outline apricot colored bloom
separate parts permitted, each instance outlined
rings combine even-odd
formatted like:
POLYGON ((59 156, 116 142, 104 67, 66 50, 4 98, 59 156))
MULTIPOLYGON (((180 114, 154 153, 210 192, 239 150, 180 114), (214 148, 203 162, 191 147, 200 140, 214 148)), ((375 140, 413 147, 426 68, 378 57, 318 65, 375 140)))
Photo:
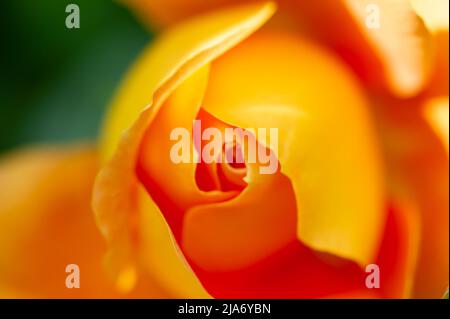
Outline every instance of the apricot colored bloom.
POLYGON ((448 2, 421 0, 326 0, 314 1, 298 0, 269 2, 226 0, 123 0, 148 24, 158 28, 159 37, 144 50, 122 82, 106 114, 97 148, 37 149, 16 152, 0 160, 0 297, 54 297, 261 298, 440 298, 448 287, 449 236, 448 183, 448 20, 448 2), (247 138, 278 164, 274 174, 261 174, 262 160, 251 161, 244 151, 242 164, 220 161, 231 142, 233 151, 247 145, 241 140, 224 140, 221 155, 212 163, 194 160, 175 164, 170 156, 174 141, 169 138, 175 128, 186 128, 197 158, 208 145, 203 141, 194 144, 194 120, 201 120, 200 134, 213 127, 220 133, 232 128, 278 129, 278 147, 250 131, 247 138), (66 289, 64 268, 72 262, 84 269, 80 289, 66 289), (376 264, 380 269, 380 288, 368 288, 366 266, 376 264), (378 11, 379 27, 370 27, 367 18, 376 19, 378 11))

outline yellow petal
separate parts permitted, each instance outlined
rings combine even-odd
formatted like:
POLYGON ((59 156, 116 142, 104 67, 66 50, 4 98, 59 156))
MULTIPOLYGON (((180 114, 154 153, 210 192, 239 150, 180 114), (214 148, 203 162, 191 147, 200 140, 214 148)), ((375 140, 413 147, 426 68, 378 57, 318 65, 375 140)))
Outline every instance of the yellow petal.
POLYGON ((278 149, 281 171, 291 179, 295 190, 298 210, 298 237, 312 248, 333 253, 366 264, 375 257, 385 219, 383 191, 382 170, 367 103, 355 79, 339 61, 314 45, 299 37, 286 34, 259 32, 212 63, 210 81, 203 105, 204 109, 223 121, 242 128, 278 128, 278 149))
POLYGON ((90 206, 90 200, 92 185, 97 168, 97 155, 91 148, 81 147, 60 149, 47 147, 42 147, 14 152, 3 157, 0 162, 0 298, 18 297, 23 298, 86 298, 93 297, 102 298, 115 296, 112 283, 108 281, 102 266, 102 256, 107 248, 96 226, 90 206), (70 264, 78 264, 80 272, 80 288, 67 289, 66 284, 66 267, 70 264))
MULTIPOLYGON (((144 52, 123 83, 106 118, 101 143, 103 159, 106 164, 97 177, 94 192, 93 204, 100 227, 110 246, 110 257, 113 273, 117 276, 122 287, 132 289, 133 273, 153 280, 157 278, 171 296, 202 297, 208 296, 181 255, 174 241, 170 239, 171 234, 157 207, 146 194, 137 178, 135 170, 138 158, 138 149, 146 131, 161 109, 166 101, 176 109, 189 107, 193 110, 199 106, 194 103, 203 93, 207 72, 201 71, 202 67, 238 43, 261 26, 271 15, 276 7, 271 3, 259 3, 216 12, 186 22, 168 31, 153 45, 144 52), (144 274, 138 265, 144 261, 144 274), (142 221, 149 221, 141 229, 142 221), (166 249, 161 249, 159 245, 166 245, 166 249), (138 251, 141 247, 145 252, 138 251), (177 98, 178 95, 186 98, 177 98)), ((136 289, 151 290, 152 286, 143 287, 138 277, 136 289)))

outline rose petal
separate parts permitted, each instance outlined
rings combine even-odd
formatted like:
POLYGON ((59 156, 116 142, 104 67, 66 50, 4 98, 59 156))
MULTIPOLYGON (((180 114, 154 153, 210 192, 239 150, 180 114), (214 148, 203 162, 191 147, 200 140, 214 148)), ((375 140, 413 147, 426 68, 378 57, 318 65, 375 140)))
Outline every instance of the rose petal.
POLYGON ((212 272, 197 268, 196 272, 210 293, 217 298, 318 298, 365 288, 365 280, 363 271, 354 263, 334 256, 317 252, 312 250, 295 240, 273 254, 257 263, 247 267, 233 271, 217 272, 212 272))
POLYGON ((433 99, 427 102, 425 106, 425 115, 431 126, 435 131, 437 135, 441 138, 443 143, 446 148, 447 152, 449 151, 449 101, 448 97, 439 98, 433 99))
POLYGON ((121 0, 126 4, 135 9, 136 13, 140 15, 147 24, 158 27, 167 26, 180 21, 196 14, 208 12, 210 10, 224 5, 235 4, 239 4, 240 0, 173 0, 164 1, 158 0, 121 0))
POLYGON ((145 298, 153 288, 152 287, 161 287, 162 291, 158 297, 175 298, 210 298, 209 294, 205 291, 200 283, 193 273, 178 245, 164 217, 151 199, 148 194, 142 186, 139 187, 140 226, 139 233, 139 263, 142 267, 134 294, 145 298))
POLYGON ((90 147, 61 148, 37 147, 12 153, 3 157, 0 162, 0 298, 103 298, 116 296, 112 284, 105 275, 102 265, 102 256, 106 248, 103 240, 95 224, 90 205, 91 190, 97 167, 97 155, 90 147), (80 289, 70 289, 66 288, 66 267, 70 264, 78 264, 80 272, 80 289))
POLYGON ((433 41, 435 49, 434 52, 435 53, 434 58, 433 68, 429 82, 427 84, 427 88, 425 94, 430 97, 448 96, 449 92, 449 34, 448 30, 446 31, 439 31, 433 35, 433 41))
POLYGON ((383 238, 376 263, 380 270, 380 295, 384 298, 410 298, 412 293, 413 283, 417 260, 419 243, 420 223, 418 213, 416 209, 412 204, 400 199, 395 198, 388 208, 388 216, 383 238))

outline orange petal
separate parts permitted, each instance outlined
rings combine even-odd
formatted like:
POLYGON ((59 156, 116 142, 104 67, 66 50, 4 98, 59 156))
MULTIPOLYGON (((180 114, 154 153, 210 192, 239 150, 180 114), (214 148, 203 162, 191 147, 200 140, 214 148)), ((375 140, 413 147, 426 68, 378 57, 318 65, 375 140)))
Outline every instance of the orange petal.
POLYGON ((427 89, 425 93, 428 96, 434 97, 438 96, 448 96, 449 94, 449 34, 448 30, 441 30, 433 35, 433 42, 435 49, 433 68, 429 82, 427 84, 427 89))
POLYGON ((235 270, 251 265, 271 255, 296 238, 296 215, 295 198, 291 183, 286 177, 279 174, 264 175, 256 182, 251 183, 235 198, 226 202, 202 205, 189 209, 185 214, 181 241, 183 250, 189 259, 203 269, 211 271, 235 270))
POLYGON ((424 21, 428 29, 434 32, 441 30, 449 30, 449 0, 409 0, 409 1, 416 12, 424 21))
MULTIPOLYGON (((172 129, 183 128, 189 132, 189 139, 192 135, 193 121, 199 111, 208 79, 208 67, 203 67, 179 86, 163 105, 161 109, 147 129, 142 139, 139 151, 139 157, 136 164, 139 178, 148 187, 151 194, 157 193, 162 195, 154 198, 158 205, 169 210, 174 214, 178 210, 184 211, 187 207, 207 201, 216 201, 230 198, 231 194, 214 193, 210 192, 206 193, 199 191, 195 181, 195 174, 196 164, 194 160, 194 153, 188 163, 173 163, 170 156, 174 141, 169 139, 172 129), (167 197, 167 201, 162 199, 167 197)), ((191 144, 189 152, 193 153, 191 144)))
POLYGON ((338 60, 301 38, 287 34, 259 32, 254 35, 212 63, 210 80, 203 105, 204 109, 223 121, 242 128, 278 128, 278 150, 282 173, 290 178, 295 189, 298 214, 298 237, 309 246, 366 264, 374 260, 385 219, 381 162, 377 150, 377 143, 368 111, 368 106, 355 78, 338 60))
MULTIPOLYGON (((114 272, 118 279, 125 278, 123 288, 132 289, 135 275, 141 275, 139 262, 145 260, 144 270, 148 271, 142 276, 157 278, 166 283, 172 283, 165 287, 169 292, 178 296, 203 297, 207 295, 177 250, 177 246, 167 241, 169 252, 162 253, 159 249, 148 249, 145 247, 158 247, 160 238, 169 238, 167 225, 161 218, 161 213, 154 203, 147 199, 146 210, 142 209, 142 188, 135 171, 138 160, 139 147, 148 128, 160 111, 169 105, 176 105, 170 110, 177 112, 180 106, 191 115, 198 106, 198 98, 202 93, 203 82, 206 78, 201 74, 208 74, 200 70, 212 60, 238 43, 263 24, 275 10, 272 3, 239 6, 233 9, 215 12, 210 15, 191 20, 168 31, 152 47, 146 50, 128 76, 120 90, 106 119, 103 132, 101 146, 103 157, 107 163, 98 175, 95 186, 93 203, 100 228, 110 244, 110 257, 114 272), (140 220, 156 220, 157 222, 143 226, 140 220), (184 97, 194 95, 186 100, 177 96, 184 97), (173 274, 166 270, 173 269, 173 274), (185 281, 185 286, 178 284, 185 281)), ((169 152, 153 156, 169 156, 169 152)))
POLYGON ((348 291, 338 294, 334 294, 326 296, 325 299, 378 299, 381 297, 378 291, 374 289, 370 290, 366 289, 355 289, 357 290, 348 291))
POLYGON ((13 152, 0 160, 0 298, 18 297, 23 298, 102 298, 115 296, 112 283, 108 281, 102 266, 102 256, 106 248, 95 224, 90 205, 90 200, 92 185, 97 168, 97 155, 93 150, 87 147, 66 148, 62 149, 43 147, 13 152), (80 289, 68 289, 65 284, 67 275, 66 266, 70 264, 78 264, 80 272, 80 289))
POLYGON ((196 272, 209 292, 217 298, 318 298, 365 289, 365 280, 363 271, 355 263, 330 255, 314 251, 294 240, 275 253, 253 265, 232 271, 219 272, 213 271, 207 271, 197 267, 196 272))
POLYGON ((395 199, 388 208, 388 216, 383 239, 381 243, 379 254, 376 263, 379 267, 380 271, 380 295, 385 298, 409 298, 411 295, 418 254, 420 226, 418 213, 414 206, 404 200, 395 199))

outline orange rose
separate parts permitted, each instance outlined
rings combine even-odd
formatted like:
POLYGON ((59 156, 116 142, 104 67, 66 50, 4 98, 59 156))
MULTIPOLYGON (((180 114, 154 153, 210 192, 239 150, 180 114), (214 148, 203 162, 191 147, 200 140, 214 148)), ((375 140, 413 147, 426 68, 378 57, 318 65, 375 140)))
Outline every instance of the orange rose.
MULTIPOLYGON (((281 2, 277 14, 274 3, 256 3, 238 6, 221 7, 221 1, 136 1, 130 1, 145 15, 154 15, 164 24, 184 20, 166 30, 140 57, 123 83, 106 118, 100 144, 103 166, 95 182, 93 205, 99 227, 109 246, 108 260, 119 291, 173 297, 288 297, 440 297, 448 285, 448 124, 442 121, 442 113, 448 117, 448 63, 444 57, 449 44, 441 34, 447 31, 421 1, 408 2, 374 1, 381 14, 382 28, 367 28, 365 1, 299 1, 281 2), (201 120, 202 129, 215 128, 222 133, 228 128, 278 128, 278 150, 258 138, 258 146, 280 162, 275 174, 260 174, 261 161, 246 161, 239 165, 218 161, 211 163, 191 161, 176 164, 169 158, 174 142, 169 137, 175 128, 185 128, 190 136, 194 135, 193 120, 201 120), (365 266, 375 264, 380 268, 381 288, 367 289, 365 266), (186 18, 196 11, 209 13, 186 18), (426 26, 416 12, 425 17, 426 26)), ((202 141, 195 150, 201 155, 205 146, 202 141)))
POLYGON ((370 298, 441 297, 448 286, 449 237, 448 172, 448 1, 436 0, 431 7, 427 0, 344 0, 252 2, 243 5, 237 0, 122 0, 163 30, 157 40, 143 52, 124 80, 106 116, 97 152, 90 147, 58 148, 35 148, 6 155, 0 161, 0 297, 42 297, 235 298, 370 298), (81 272, 80 289, 66 289, 66 266, 77 263, 81 272), (208 131, 223 137, 214 149, 208 131), (379 288, 371 288, 370 275, 379 274, 379 288), (187 136, 188 157, 184 157, 185 144, 179 144, 178 136, 187 136), (230 139, 226 133, 232 129, 241 133, 230 139), (213 149, 212 162, 203 159, 213 149), (251 144, 258 154, 252 159, 251 144), (102 261, 106 251, 106 268, 102 261))

